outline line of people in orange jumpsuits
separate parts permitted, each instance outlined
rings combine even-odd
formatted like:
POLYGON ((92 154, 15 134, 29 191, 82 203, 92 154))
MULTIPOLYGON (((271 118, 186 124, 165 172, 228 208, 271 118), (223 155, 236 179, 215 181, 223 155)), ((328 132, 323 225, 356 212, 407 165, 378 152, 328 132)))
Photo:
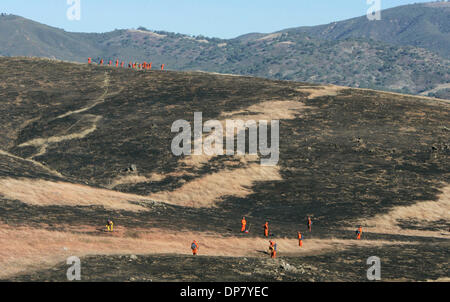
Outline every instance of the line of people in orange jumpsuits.
MULTIPOLYGON (((269 240, 269 253, 272 258, 276 258, 277 250, 277 245, 275 241, 269 240)), ((244 216, 241 221, 241 232, 245 233, 249 233, 249 228, 247 228, 247 222, 244 216)), ((191 245, 191 248, 194 256, 198 254, 199 244, 195 239, 191 245)), ((263 226, 264 233, 264 237, 269 238, 269 222, 266 222, 263 226)), ((311 217, 307 216, 307 222, 306 220, 307 228, 311 233, 312 229, 312 222, 311 217)), ((360 241, 362 234, 362 226, 358 226, 360 227, 356 230, 356 239, 360 241)), ((299 230, 298 235, 299 247, 303 247, 303 235, 299 230)))
MULTIPOLYGON (((140 70, 151 70, 152 68, 152 62, 148 63, 146 62, 141 63, 135 62, 129 62, 128 64, 128 68, 130 68, 140 70)), ((119 60, 115 60, 115 67, 120 68, 118 67, 124 68, 125 66, 125 62, 119 62, 119 60)), ((103 59, 100 59, 98 65, 103 66, 105 62, 104 61, 103 59)), ((109 59, 108 66, 113 66, 113 61, 109 59)), ((92 59, 90 56, 88 59, 88 64, 92 64, 92 59)), ((162 64, 160 68, 163 71, 165 67, 165 64, 162 64)))
MULTIPOLYGON (((277 252, 277 245, 275 241, 269 240, 269 253, 272 258, 276 258, 277 252)), ((194 240, 191 245, 191 249, 194 256, 198 255, 199 247, 199 241, 194 240)), ((245 233, 249 233, 250 227, 247 228, 247 222, 244 216, 241 221, 241 232, 245 233)), ((266 222, 263 226, 264 233, 264 237, 269 238, 269 222, 266 222)), ((108 218, 106 228, 107 226, 107 232, 113 232, 113 221, 108 218)), ((356 230, 356 239, 361 241, 362 231, 362 226, 358 226, 360 227, 356 230)), ((299 247, 303 247, 303 235, 299 230, 298 235, 299 247)), ((311 217, 307 217, 307 228, 311 233, 312 229, 312 222, 311 217)))

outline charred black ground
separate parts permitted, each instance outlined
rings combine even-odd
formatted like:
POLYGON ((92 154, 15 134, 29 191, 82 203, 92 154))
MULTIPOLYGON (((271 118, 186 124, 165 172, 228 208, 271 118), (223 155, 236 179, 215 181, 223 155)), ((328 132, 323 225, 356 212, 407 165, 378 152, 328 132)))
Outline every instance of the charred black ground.
MULTIPOLYGON (((450 114, 448 101, 428 99, 365 90, 343 89, 337 95, 307 99, 308 93, 300 91, 311 84, 189 72, 144 72, 24 58, 0 58, 0 146, 4 153, 0 154, 0 177, 58 180, 105 188, 116 176, 125 175, 130 164, 136 164, 139 173, 169 174, 180 166, 180 159, 171 154, 172 124, 177 119, 193 120, 194 112, 201 111, 205 120, 218 118, 222 112, 241 110, 263 101, 278 100, 300 100, 308 106, 296 119, 280 121, 280 162, 282 180, 258 183, 252 187, 254 193, 245 198, 227 197, 214 208, 196 209, 157 203, 146 205, 151 210, 141 213, 108 210, 101 207, 30 206, 16 200, 0 199, 0 221, 13 226, 29 224, 58 230, 61 225, 97 225, 107 217, 114 217, 117 225, 129 227, 160 227, 176 230, 181 228, 196 231, 215 231, 226 236, 236 234, 241 216, 245 215, 255 230, 253 236, 258 236, 265 220, 270 221, 274 237, 295 237, 297 230, 305 230, 305 216, 313 215, 314 231, 310 237, 330 238, 334 237, 353 238, 353 231, 342 231, 343 227, 355 227, 354 221, 387 212, 394 207, 437 199, 443 186, 450 181, 450 114), (72 134, 90 128, 97 117, 96 130, 83 138, 49 144, 45 153, 39 155, 39 147, 19 146, 34 139, 72 134), (69 112, 92 105, 90 109, 64 116, 69 112)), ((167 255, 138 258, 141 265, 127 263, 126 257, 88 257, 91 280, 190 280, 189 265, 198 267, 202 261, 206 268, 204 273, 199 272, 195 280, 266 280, 267 273, 252 275, 236 273, 231 269, 222 275, 221 270, 234 265, 240 266, 242 272, 254 266, 263 267, 266 260, 250 259, 242 265, 242 259, 209 257, 199 260, 167 255), (111 263, 120 267, 121 277, 105 272, 111 263), (174 266, 164 266, 168 261, 174 266)), ((390 264, 398 263, 386 270, 389 279, 423 280, 449 276, 442 263, 448 263, 448 240, 388 235, 381 235, 376 239, 422 241, 421 246, 381 248, 372 252, 384 256, 390 264), (434 264, 422 270, 410 270, 404 262, 412 256, 412 266, 434 264)), ((286 256, 285 261, 299 267, 303 264, 318 267, 313 271, 303 274, 288 272, 283 276, 275 275, 268 278, 297 281, 360 280, 366 278, 361 269, 372 250, 358 250, 308 257, 304 259, 286 256), (348 264, 344 265, 341 259, 348 259, 348 264)), ((223 169, 224 157, 210 162, 206 167, 191 170, 190 176, 173 176, 161 181, 116 186, 115 190, 142 195, 179 188, 183 183, 223 169)), ((449 230, 448 220, 431 225, 413 221, 404 221, 401 226, 406 229, 449 230)), ((38 274, 19 277, 15 280, 60 280, 53 269, 38 274)))

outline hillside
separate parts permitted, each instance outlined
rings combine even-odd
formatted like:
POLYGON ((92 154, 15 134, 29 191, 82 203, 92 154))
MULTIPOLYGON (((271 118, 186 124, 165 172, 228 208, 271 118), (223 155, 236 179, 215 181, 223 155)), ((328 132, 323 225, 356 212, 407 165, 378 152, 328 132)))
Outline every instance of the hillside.
POLYGON ((0 58, 0 246, 0 279, 22 281, 66 280, 66 257, 76 255, 83 260, 83 281, 366 281, 367 257, 375 255, 382 258, 382 281, 405 280, 436 280, 448 277, 448 250, 450 242, 450 194, 449 101, 361 89, 198 72, 140 71, 28 58, 0 58), (192 123, 194 112, 203 112, 203 120, 280 120, 279 160, 276 166, 260 166, 261 155, 195 155, 176 157, 171 151, 173 121, 182 119, 192 123), (278 242, 279 256, 273 261, 267 254, 268 239, 261 236, 264 221, 270 222, 270 238, 278 242), (190 242, 199 240, 201 248, 199 257, 190 256, 190 242), (106 233, 104 225, 108 217, 115 221, 115 233, 106 233), (248 234, 240 233, 240 220, 245 215, 250 229, 248 234), (363 240, 355 240, 355 228, 363 226, 363 240), (313 219, 312 233, 306 230, 305 220, 308 215, 313 219), (298 248, 297 231, 304 233, 304 247, 298 248))
POLYGON ((450 59, 450 2, 431 2, 427 3, 406 5, 393 8, 382 11, 381 20, 375 21, 370 21, 364 16, 320 26, 295 28, 283 31, 281 32, 302 32, 314 37, 327 40, 341 40, 351 38, 364 38, 383 42, 395 45, 410 46, 427 49, 445 58, 450 59))
POLYGON ((98 34, 71 33, 44 25, 16 16, 0 16, 0 56, 33 56, 53 58, 67 61, 86 62, 88 56, 98 62, 102 57, 106 60, 151 61, 157 66, 163 63, 171 70, 192 71, 197 70, 255 76, 279 80, 289 80, 367 88, 433 96, 446 99, 450 98, 449 89, 440 87, 448 85, 450 65, 448 52, 450 48, 448 3, 436 4, 429 3, 404 6, 383 11, 381 21, 369 22, 365 16, 322 26, 291 29, 269 34, 250 34, 227 40, 203 37, 194 37, 160 31, 151 31, 144 28, 116 30, 111 32, 98 34))

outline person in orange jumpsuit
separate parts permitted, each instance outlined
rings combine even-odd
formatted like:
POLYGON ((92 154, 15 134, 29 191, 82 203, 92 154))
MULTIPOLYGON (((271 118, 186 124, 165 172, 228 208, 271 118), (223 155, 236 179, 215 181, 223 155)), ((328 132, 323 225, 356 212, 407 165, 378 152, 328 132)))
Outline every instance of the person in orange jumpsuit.
POLYGON ((109 66, 112 66, 112 60, 109 61, 109 66))
POLYGON ((270 243, 269 248, 270 254, 272 259, 276 258, 277 248, 277 244, 275 242, 271 241, 268 242, 270 243))
POLYGON ((102 58, 100 61, 100 65, 103 65, 104 61, 102 58))
POLYGON ((241 232, 245 232, 246 228, 246 224, 247 224, 245 217, 243 217, 241 221, 241 232))
POLYGON ((269 229, 268 222, 267 222, 263 225, 264 231, 264 236, 267 237, 269 236, 269 229))
POLYGON ((124 68, 124 62, 121 62, 121 68, 124 68))
POLYGON ((119 60, 116 60, 116 67, 119 67, 119 60))
POLYGON ((303 234, 302 236, 301 232, 298 232, 299 247, 302 247, 303 245, 303 234))
POLYGON ((312 221, 310 217, 308 215, 307 222, 307 226, 310 233, 311 231, 312 221))
POLYGON ((161 67, 161 71, 163 71, 165 66, 165 64, 162 64, 161 67))
POLYGON ((194 256, 197 255, 199 247, 199 246, 196 240, 195 239, 191 245, 191 248, 194 256))
POLYGON ((362 226, 359 226, 358 230, 356 231, 357 239, 358 240, 362 239, 361 238, 362 232, 362 226))
POLYGON ((92 60, 90 56, 88 59, 88 64, 91 64, 92 62, 92 60))

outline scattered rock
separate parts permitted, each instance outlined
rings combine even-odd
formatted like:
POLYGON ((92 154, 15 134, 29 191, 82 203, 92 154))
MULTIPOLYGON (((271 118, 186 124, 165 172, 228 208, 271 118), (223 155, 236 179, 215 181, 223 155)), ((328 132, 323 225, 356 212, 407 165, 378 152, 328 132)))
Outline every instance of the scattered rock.
POLYGON ((283 270, 290 272, 296 272, 298 271, 297 268, 284 261, 283 260, 280 266, 283 270))

